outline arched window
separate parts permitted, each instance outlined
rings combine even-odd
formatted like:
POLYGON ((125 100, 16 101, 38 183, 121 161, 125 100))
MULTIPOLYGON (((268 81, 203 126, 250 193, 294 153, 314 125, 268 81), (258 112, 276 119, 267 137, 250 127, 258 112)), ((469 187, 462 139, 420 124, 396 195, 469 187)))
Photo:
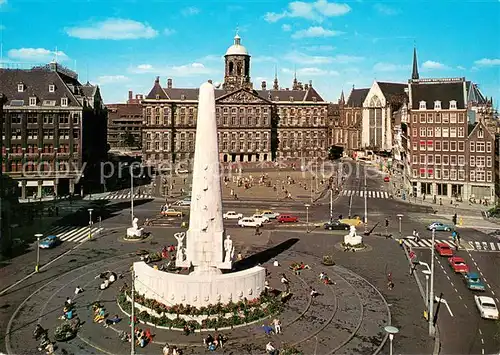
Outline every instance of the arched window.
POLYGON ((240 76, 242 75, 242 67, 241 63, 237 63, 237 75, 240 76))
POLYGON ((229 62, 229 74, 232 75, 234 70, 234 64, 233 62, 229 62))
POLYGON ((375 95, 376 96, 373 96, 370 102, 370 106, 373 107, 379 107, 381 106, 381 102, 379 98, 375 95))

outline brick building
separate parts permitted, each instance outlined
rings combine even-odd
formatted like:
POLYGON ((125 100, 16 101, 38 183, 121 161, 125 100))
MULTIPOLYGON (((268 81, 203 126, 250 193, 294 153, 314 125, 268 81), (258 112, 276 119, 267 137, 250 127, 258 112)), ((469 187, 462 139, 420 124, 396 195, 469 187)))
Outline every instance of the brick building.
POLYGON ((106 126, 107 112, 102 102, 99 87, 88 84, 82 85, 79 81, 76 73, 53 62, 48 65, 27 70, 13 69, 0 69, 1 90, 4 97, 2 121, 2 172, 17 180, 21 193, 21 197, 75 193, 75 186, 83 175, 90 180, 99 172, 98 163, 106 158, 106 126))
MULTIPOLYGON (((137 98, 141 96, 136 94, 136 98, 131 98, 124 104, 107 104, 108 114, 108 143, 112 149, 115 148, 122 148, 141 149, 142 140, 143 109, 140 102, 143 98, 137 98)), ((131 92, 129 92, 129 96, 131 96, 131 92)))
MULTIPOLYGON (((276 74, 272 88, 267 86, 266 81, 261 83, 260 89, 255 89, 251 81, 250 68, 251 61, 247 50, 241 43, 241 38, 236 34, 234 41, 225 54, 224 82, 221 88, 216 89, 216 113, 218 124, 220 161, 270 161, 278 157, 288 158, 311 157, 318 157, 326 154, 328 142, 327 104, 313 87, 311 81, 307 84, 301 84, 295 77, 291 88, 280 88, 276 74)), ((168 79, 166 87, 161 86, 159 76, 155 81, 150 93, 142 100, 143 112, 143 121, 142 145, 144 161, 149 164, 192 159, 194 152, 195 133, 198 104, 198 88, 175 88, 172 79, 168 79)))
POLYGON ((408 117, 408 162, 411 167, 411 175, 410 179, 413 193, 419 196, 424 195, 431 197, 455 197, 465 199, 487 200, 492 201, 495 195, 494 180, 494 137, 486 128, 482 119, 475 122, 470 121, 470 106, 469 95, 472 85, 463 78, 451 79, 410 79, 408 89, 409 94, 408 117))

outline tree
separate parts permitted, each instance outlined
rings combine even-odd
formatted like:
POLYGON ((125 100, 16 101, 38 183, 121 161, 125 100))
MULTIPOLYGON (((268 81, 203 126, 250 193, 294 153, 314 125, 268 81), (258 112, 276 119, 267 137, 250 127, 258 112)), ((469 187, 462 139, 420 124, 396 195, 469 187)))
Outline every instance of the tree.
POLYGON ((341 158, 343 154, 344 148, 340 146, 331 146, 328 153, 328 158, 331 160, 336 160, 341 158))

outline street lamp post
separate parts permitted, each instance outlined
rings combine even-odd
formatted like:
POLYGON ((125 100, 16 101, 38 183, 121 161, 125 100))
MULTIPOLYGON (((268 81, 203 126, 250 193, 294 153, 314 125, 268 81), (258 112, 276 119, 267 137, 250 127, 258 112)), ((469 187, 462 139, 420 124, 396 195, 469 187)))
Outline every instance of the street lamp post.
POLYGON ((384 329, 389 335, 390 345, 390 349, 389 354, 392 355, 393 355, 393 343, 394 335, 398 333, 399 333, 399 329, 393 326, 385 326, 384 329))
POLYGON ((35 236, 37 239, 37 258, 35 268, 35 272, 39 272, 40 258, 40 238, 44 237, 43 236, 43 234, 35 234, 35 236))
POLYGON ((426 307, 428 310, 429 304, 429 280, 431 272, 428 270, 422 270, 423 274, 424 273, 426 281, 425 301, 426 307))
POLYGON ((401 214, 398 214, 397 216, 399 219, 399 237, 401 240, 402 236, 402 217, 405 215, 401 214))
POLYGON ((131 189, 130 193, 131 197, 131 222, 133 226, 134 214, 134 193, 133 178, 133 174, 132 163, 129 168, 130 170, 130 177, 131 189))
POLYGON ((89 215, 89 239, 93 238, 92 237, 91 231, 92 225, 92 213, 93 209, 91 208, 88 209, 89 215))
POLYGON ((368 222, 367 217, 368 219, 367 204, 367 190, 366 169, 364 169, 364 220, 365 234, 368 234, 368 222))
POLYGON ((429 336, 434 336, 433 315, 434 309, 433 311, 434 301, 433 303, 434 297, 434 269, 435 261, 434 263, 435 253, 434 249, 435 239, 435 229, 432 229, 432 234, 431 247, 430 245, 431 251, 431 266, 430 283, 429 298, 428 302, 429 306, 429 313, 428 317, 429 327, 429 336))
POLYGON ((309 231, 309 209, 310 205, 309 204, 305 204, 306 210, 306 230, 308 234, 309 231))
POLYGON ((332 223, 333 219, 333 189, 331 185, 330 187, 330 220, 332 223))

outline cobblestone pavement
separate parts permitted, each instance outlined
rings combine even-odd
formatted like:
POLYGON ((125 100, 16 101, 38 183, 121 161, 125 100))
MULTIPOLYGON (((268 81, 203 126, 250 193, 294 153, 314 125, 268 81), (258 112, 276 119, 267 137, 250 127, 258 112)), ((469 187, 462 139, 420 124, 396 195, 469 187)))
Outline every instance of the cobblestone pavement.
MULTIPOLYGON (((264 264, 270 272, 270 285, 280 288, 279 275, 286 272, 291 281, 291 289, 294 295, 288 304, 284 313, 279 316, 283 324, 283 334, 265 337, 259 324, 227 332, 229 341, 224 350, 229 353, 262 354, 266 343, 271 340, 278 348, 286 344, 297 347, 306 353, 329 354, 337 353, 360 354, 371 354, 377 351, 385 338, 383 326, 390 323, 389 307, 382 296, 373 285, 361 276, 342 266, 326 267, 320 264, 320 254, 325 250, 318 250, 306 240, 302 240, 289 249, 276 256, 282 266, 277 267, 271 266, 274 256, 264 264), (310 265, 311 270, 305 270, 298 276, 289 269, 291 262, 302 262, 310 265), (317 277, 321 271, 326 271, 335 284, 330 286, 322 284, 317 277), (317 297, 311 298, 309 291, 312 286, 321 294, 317 297)), ((58 323, 57 317, 61 315, 64 300, 69 296, 73 297, 73 290, 78 285, 85 289, 84 293, 75 298, 79 317, 86 322, 81 329, 77 338, 58 346, 68 353, 81 354, 102 353, 115 354, 127 352, 128 344, 119 342, 116 331, 127 328, 126 319, 112 329, 92 323, 89 306, 94 300, 101 300, 112 315, 119 312, 114 298, 123 279, 119 281, 106 291, 97 290, 99 280, 95 280, 95 276, 104 269, 125 273, 133 260, 137 260, 136 255, 124 254, 115 256, 68 271, 47 282, 21 304, 9 324, 8 349, 14 353, 33 354, 36 344, 31 335, 34 325, 38 322, 51 329, 50 334, 58 323)), ((156 330, 155 342, 137 352, 145 354, 158 354, 165 341, 185 348, 189 353, 198 354, 203 353, 200 334, 186 337, 175 331, 156 330)), ((271 233, 265 236, 247 252, 258 252, 267 248, 266 243, 269 238, 271 247, 291 239, 284 233, 271 233)), ((372 252, 349 255, 353 258, 361 257, 365 261, 372 252)), ((243 244, 250 236, 243 236, 238 242, 243 244)), ((324 238, 316 236, 318 240, 324 238)))

